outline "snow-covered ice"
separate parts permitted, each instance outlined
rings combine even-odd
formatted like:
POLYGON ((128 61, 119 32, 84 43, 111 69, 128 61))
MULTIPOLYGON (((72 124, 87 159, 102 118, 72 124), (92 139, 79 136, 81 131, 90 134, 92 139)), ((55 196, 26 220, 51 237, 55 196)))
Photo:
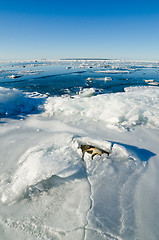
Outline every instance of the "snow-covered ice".
POLYGON ((115 74, 120 73, 130 73, 130 71, 124 70, 98 70, 94 72, 99 73, 111 73, 109 74, 113 73, 117 73, 115 74))

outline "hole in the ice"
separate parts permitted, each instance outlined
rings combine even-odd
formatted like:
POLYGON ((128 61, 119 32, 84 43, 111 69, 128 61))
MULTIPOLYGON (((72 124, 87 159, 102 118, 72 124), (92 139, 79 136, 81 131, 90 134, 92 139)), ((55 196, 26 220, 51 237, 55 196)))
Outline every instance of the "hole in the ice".
POLYGON ((84 154, 87 153, 91 154, 92 159, 93 161, 93 157, 97 155, 101 156, 101 155, 105 153, 109 156, 109 155, 111 152, 112 151, 107 151, 99 148, 95 146, 89 145, 80 145, 80 147, 82 151, 82 159, 84 162, 84 154))

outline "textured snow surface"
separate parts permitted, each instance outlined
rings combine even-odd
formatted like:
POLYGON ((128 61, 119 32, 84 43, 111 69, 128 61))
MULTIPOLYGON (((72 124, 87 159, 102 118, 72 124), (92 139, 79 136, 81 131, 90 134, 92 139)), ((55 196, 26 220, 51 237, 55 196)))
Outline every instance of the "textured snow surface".
POLYGON ((159 136, 158 122, 159 116, 159 93, 157 87, 139 87, 137 88, 126 88, 124 93, 106 94, 94 96, 94 89, 88 89, 73 97, 49 97, 35 93, 29 94, 16 89, 0 89, 1 116, 0 137, 1 166, 0 171, 0 235, 2 240, 19 239, 40 240, 67 239, 87 240, 122 239, 159 240, 158 226, 159 216, 158 204, 159 200, 159 192, 158 188, 159 178, 158 171, 159 167, 158 158, 159 152, 158 148, 159 136), (84 153, 84 162, 82 158, 82 152, 80 146, 87 144, 111 152, 109 156, 105 153, 101 156, 97 155, 92 159, 89 153, 84 153), (17 118, 12 118, 14 114, 17 116, 22 113, 29 114, 21 121, 17 118), (6 118, 7 111, 10 117, 6 118), (42 111, 37 114, 38 109, 42 111))
MULTIPOLYGON (((145 163, 137 156, 120 144, 97 139, 93 139, 86 137, 75 137, 70 135, 70 137, 63 135, 67 143, 67 146, 61 147, 48 143, 34 147, 29 149, 20 157, 16 167, 3 182, 1 186, 1 201, 10 208, 15 211, 14 206, 22 208, 23 214, 23 221, 20 214, 14 212, 15 219, 8 217, 2 220, 3 224, 10 228, 21 229, 34 236, 38 236, 46 240, 50 233, 51 238, 55 236, 59 239, 63 236, 65 239, 69 232, 82 232, 77 239, 81 239, 94 232, 99 232, 102 238, 110 236, 118 239, 118 236, 123 235, 132 228, 136 227, 134 222, 134 187, 141 173, 145 167, 145 163), (84 157, 84 163, 82 160, 82 153, 80 148, 80 144, 90 144, 107 150, 111 150, 112 154, 108 157, 105 153, 101 156, 95 156, 92 162, 91 155, 86 153, 84 157), (40 204, 47 209, 43 210, 35 217, 30 216, 31 210, 27 213, 27 221, 25 212, 28 205, 32 208, 36 204, 38 210, 40 204), (49 221, 50 229, 49 231, 48 220, 43 215, 51 214, 54 219, 49 221), (39 223, 45 220, 48 222, 46 226, 39 223), (128 212, 127 207, 132 200, 128 212), (31 229, 35 227, 35 232, 31 229)), ((134 230, 131 235, 134 236, 134 230)), ((70 238, 73 239, 73 233, 70 238)))
POLYGON ((159 98, 159 92, 158 88, 139 87, 137 88, 127 88, 124 93, 105 94, 94 96, 88 99, 86 98, 68 98, 70 97, 62 98, 50 98, 46 101, 45 106, 47 116, 53 116, 55 115, 63 117, 64 121, 67 119, 71 121, 78 120, 78 122, 81 118, 92 119, 92 121, 103 121, 104 126, 114 129, 123 130, 127 130, 131 129, 136 126, 141 125, 149 127, 159 127, 159 106, 158 102, 159 98))

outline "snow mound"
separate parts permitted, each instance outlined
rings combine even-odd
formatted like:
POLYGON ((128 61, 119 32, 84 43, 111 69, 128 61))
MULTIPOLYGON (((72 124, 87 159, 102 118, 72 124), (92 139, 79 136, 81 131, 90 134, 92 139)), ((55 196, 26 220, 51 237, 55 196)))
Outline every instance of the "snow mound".
POLYGON ((128 239, 129 233, 130 232, 132 240, 134 236, 136 227, 134 213, 135 209, 134 204, 134 197, 137 184, 145 168, 146 164, 138 153, 142 150, 134 147, 115 142, 111 142, 100 139, 94 139, 87 137, 74 137, 70 135, 65 144, 59 145, 48 143, 36 146, 27 150, 20 158, 18 164, 13 173, 0 183, 1 201, 9 207, 14 203, 15 208, 18 202, 23 203, 23 200, 30 200, 35 203, 34 207, 36 208, 39 201, 38 212, 41 208, 43 200, 46 204, 45 198, 52 200, 51 205, 49 201, 49 207, 45 209, 45 214, 49 208, 49 216, 54 216, 53 224, 53 229, 62 229, 66 231, 71 227, 71 231, 76 228, 75 223, 85 231, 86 238, 88 238, 91 230, 100 232, 102 236, 111 236, 112 239, 128 239), (92 160, 90 154, 86 154, 82 162, 82 152, 80 146, 82 144, 90 144, 105 150, 111 150, 109 157, 107 154, 97 155, 92 160), (70 215, 72 217, 70 222, 70 215))
POLYGON ((10 116, 20 114, 29 113, 32 111, 34 111, 40 109, 40 106, 43 104, 46 97, 46 96, 41 94, 35 93, 25 93, 19 90, 14 88, 12 89, 0 87, 0 116, 4 117, 6 116, 10 116))
POLYGON ((130 130, 139 125, 143 126, 159 128, 159 121, 158 123, 159 116, 159 107, 158 102, 159 96, 159 92, 157 87, 137 87, 133 88, 125 88, 125 92, 112 94, 105 94, 94 96, 87 98, 73 98, 65 97, 67 98, 55 97, 49 97, 44 105, 46 112, 46 116, 56 116, 60 117, 65 121, 69 121, 73 122, 77 120, 81 120, 102 121, 106 127, 113 129, 124 130, 130 130))
MULTIPOLYGON (((129 154, 125 147, 118 144, 114 144, 110 142, 102 140, 87 138, 89 137, 70 137, 69 142, 67 139, 67 145, 63 146, 57 146, 51 143, 45 143, 45 144, 36 146, 27 150, 20 158, 16 168, 15 169, 7 180, 7 185, 3 183, 1 187, 1 201, 4 203, 12 203, 20 199, 24 198, 28 191, 37 190, 45 191, 44 186, 48 180, 54 176, 59 177, 65 179, 73 175, 78 172, 84 167, 89 175, 94 174, 94 170, 96 163, 97 165, 101 164, 96 162, 106 162, 105 164, 107 165, 108 160, 117 162, 124 161, 129 159, 129 154), (110 156, 104 154, 101 156, 95 156, 92 162, 91 155, 86 153, 84 159, 84 163, 82 160, 82 151, 80 147, 81 144, 90 144, 101 149, 106 150, 111 152, 110 156)), ((104 168, 99 175, 103 173, 104 168)))
POLYGON ((81 90, 80 89, 79 95, 75 96, 78 97, 90 97, 97 94, 96 93, 96 92, 94 88, 85 88, 81 90))
MULTIPOLYGON (((16 201, 20 198, 25 195, 25 193, 31 185, 32 187, 41 182, 55 175, 60 177, 65 178, 73 174, 78 171, 81 165, 79 156, 76 151, 75 153, 70 146, 66 146, 56 149, 55 145, 48 144, 44 144, 46 145, 37 146, 33 148, 27 150, 24 154, 20 159, 17 167, 14 172, 11 176, 9 186, 5 189, 3 191, 1 199, 2 203, 8 203, 16 201)), ((38 188, 38 184, 36 187, 38 188)))

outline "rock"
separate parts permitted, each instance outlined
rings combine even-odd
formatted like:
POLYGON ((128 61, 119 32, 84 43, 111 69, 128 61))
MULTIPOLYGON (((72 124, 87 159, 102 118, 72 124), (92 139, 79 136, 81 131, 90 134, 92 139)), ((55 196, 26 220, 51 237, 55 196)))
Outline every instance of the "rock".
POLYGON ((100 156, 104 153, 106 153, 109 157, 109 155, 111 152, 106 151, 102 149, 98 148, 94 146, 88 145, 81 145, 80 147, 82 151, 82 159, 84 162, 84 156, 85 152, 86 152, 92 155, 92 159, 93 161, 93 157, 96 155, 100 155, 100 156))

